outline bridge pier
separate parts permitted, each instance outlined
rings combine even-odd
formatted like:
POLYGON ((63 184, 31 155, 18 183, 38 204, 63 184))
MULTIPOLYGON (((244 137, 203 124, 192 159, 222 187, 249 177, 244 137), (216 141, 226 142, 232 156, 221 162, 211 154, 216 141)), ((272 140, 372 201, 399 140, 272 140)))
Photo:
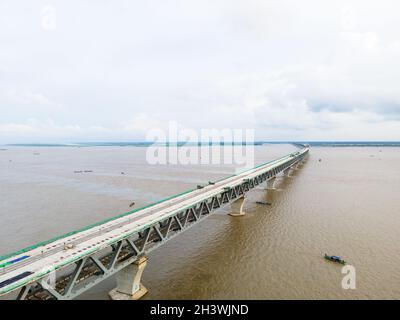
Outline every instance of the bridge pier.
POLYGON ((304 163, 303 160, 298 162, 297 162, 295 166, 296 171, 297 170, 300 170, 302 167, 304 163))
POLYGON ((141 257, 136 261, 123 269, 116 274, 117 287, 109 292, 109 295, 112 300, 138 300, 145 295, 148 291, 141 282, 141 278, 144 270, 147 264, 148 257, 141 257))
POLYGON ((291 173, 292 174, 296 171, 296 167, 294 165, 288 168, 287 177, 291 177, 291 173))
POLYGON ((283 171, 283 177, 289 177, 290 172, 290 168, 287 168, 287 169, 283 171))
POLYGON ((232 212, 228 214, 235 217, 245 215, 245 211, 244 213, 243 208, 245 201, 246 197, 244 196, 242 196, 236 200, 232 203, 231 204, 231 208, 232 212))
POLYGON ((267 181, 267 186, 266 190, 269 190, 274 189, 274 183, 276 179, 274 176, 272 179, 271 177, 271 179, 267 181))

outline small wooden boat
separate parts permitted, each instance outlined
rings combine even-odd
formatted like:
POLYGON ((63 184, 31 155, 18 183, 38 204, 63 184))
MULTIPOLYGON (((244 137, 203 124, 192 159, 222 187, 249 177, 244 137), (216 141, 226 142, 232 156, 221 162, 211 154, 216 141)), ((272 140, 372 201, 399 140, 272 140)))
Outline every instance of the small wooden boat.
POLYGON ((339 263, 343 265, 347 264, 345 263, 347 262, 340 257, 338 256, 332 256, 325 254, 325 259, 326 259, 333 262, 339 263))
POLYGON ((260 201, 256 201, 257 204, 264 205, 271 205, 271 203, 270 202, 260 201))

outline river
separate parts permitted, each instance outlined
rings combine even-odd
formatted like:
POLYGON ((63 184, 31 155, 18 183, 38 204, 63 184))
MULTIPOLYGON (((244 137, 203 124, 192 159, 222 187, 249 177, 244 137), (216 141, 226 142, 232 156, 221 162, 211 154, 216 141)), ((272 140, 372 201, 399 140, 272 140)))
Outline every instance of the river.
MULTIPOLYGON (((246 215, 242 217, 228 217, 229 208, 223 209, 150 254, 143 281, 149 292, 143 299, 400 299, 400 196, 400 149, 395 147, 315 147, 311 148, 307 162, 290 177, 276 180, 275 190, 266 191, 259 189, 250 192, 245 206, 246 215), (342 289, 342 266, 323 260, 324 252, 342 256, 356 270, 356 289, 342 289), (271 202, 270 206, 256 204, 260 200, 271 202)), ((5 147, 0 153, 0 255, 5 254, 84 226, 130 210, 129 204, 134 200, 136 208, 194 187, 199 184, 225 177, 233 173, 236 167, 230 165, 149 165, 146 161, 146 147, 97 146, 89 147, 5 147)), ((283 145, 255 146, 255 160, 257 164, 279 157, 295 150, 295 146, 283 145)), ((107 292, 115 286, 115 279, 111 278, 81 296, 82 299, 108 299, 107 292)))

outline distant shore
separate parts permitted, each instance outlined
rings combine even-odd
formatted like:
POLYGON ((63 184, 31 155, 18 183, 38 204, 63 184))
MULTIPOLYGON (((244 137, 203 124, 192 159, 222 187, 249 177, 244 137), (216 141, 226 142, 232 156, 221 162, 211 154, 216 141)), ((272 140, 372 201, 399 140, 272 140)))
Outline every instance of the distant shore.
MULTIPOLYGON (((400 147, 400 141, 324 141, 256 141, 256 142, 246 144, 258 146, 273 144, 287 144, 296 143, 309 144, 310 146, 329 147, 400 147)), ((7 147, 146 147, 152 145, 169 145, 166 143, 140 142, 81 142, 79 143, 24 143, 4 144, 0 144, 0 146, 7 147)), ((227 142, 209 142, 195 143, 177 142, 176 146, 191 146, 232 145, 237 145, 237 143, 227 142)))

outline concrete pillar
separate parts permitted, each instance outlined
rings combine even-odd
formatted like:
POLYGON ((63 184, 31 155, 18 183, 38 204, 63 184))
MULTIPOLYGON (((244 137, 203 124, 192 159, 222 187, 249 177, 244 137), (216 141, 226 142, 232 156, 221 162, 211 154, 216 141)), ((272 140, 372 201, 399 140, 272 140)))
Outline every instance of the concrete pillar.
POLYGON ((141 283, 141 278, 144 270, 147 264, 147 257, 141 257, 136 261, 123 269, 116 274, 117 286, 116 288, 110 291, 109 295, 112 300, 137 300, 144 296, 148 291, 141 283))
POLYGON ((283 175, 284 177, 288 177, 289 176, 290 168, 288 168, 283 171, 283 175))
POLYGON ((244 213, 243 208, 245 201, 245 196, 241 196, 241 197, 234 201, 231 205, 231 208, 232 212, 228 214, 230 215, 233 216, 241 216, 245 215, 245 211, 244 213))
POLYGON ((267 181, 267 190, 269 189, 271 189, 269 190, 274 189, 274 183, 276 179, 275 177, 267 181))

